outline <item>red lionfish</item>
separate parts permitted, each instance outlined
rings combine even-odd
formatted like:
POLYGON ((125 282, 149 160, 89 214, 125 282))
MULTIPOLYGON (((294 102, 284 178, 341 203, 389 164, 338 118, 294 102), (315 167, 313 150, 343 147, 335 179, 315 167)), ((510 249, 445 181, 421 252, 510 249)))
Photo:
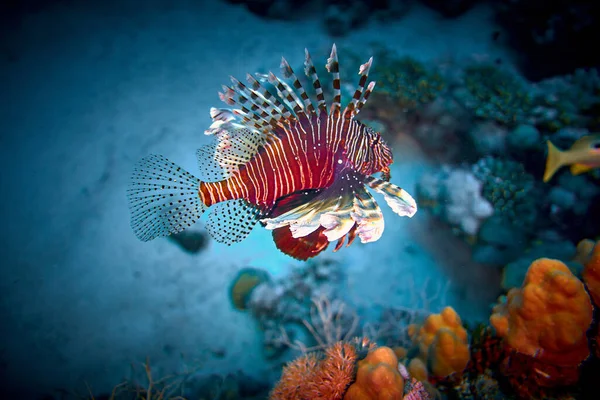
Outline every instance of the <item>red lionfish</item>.
POLYGON ((308 51, 305 52, 304 72, 311 82, 316 95, 312 101, 287 61, 283 57, 281 64, 282 79, 272 74, 247 75, 247 85, 232 77, 232 86, 223 86, 223 93, 219 93, 221 100, 237 109, 210 109, 213 124, 204 132, 215 137, 214 143, 200 148, 197 152, 201 175, 199 179, 160 155, 151 155, 142 159, 135 167, 128 193, 132 227, 137 237, 144 241, 180 232, 194 224, 211 205, 206 228, 217 242, 229 244, 242 241, 258 222, 271 231, 276 245, 284 253, 302 261, 315 256, 325 249, 331 241, 337 241, 336 252, 346 241, 349 246, 358 235, 362 243, 373 242, 380 238, 384 229, 383 214, 366 186, 383 195, 388 205, 399 215, 411 217, 417 212, 416 202, 407 192, 389 182, 392 153, 379 134, 354 118, 365 104, 375 85, 372 81, 365 87, 373 57, 359 68, 360 81, 352 99, 342 112, 338 56, 335 44, 325 66, 333 78, 333 101, 328 108, 319 78, 308 51), (381 179, 371 175, 381 173, 381 179))

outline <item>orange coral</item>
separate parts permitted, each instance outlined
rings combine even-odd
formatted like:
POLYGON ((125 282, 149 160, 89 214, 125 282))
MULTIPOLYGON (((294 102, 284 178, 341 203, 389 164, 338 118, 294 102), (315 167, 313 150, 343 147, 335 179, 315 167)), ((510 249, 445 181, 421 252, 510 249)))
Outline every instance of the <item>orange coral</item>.
POLYGON ((358 362, 358 368, 356 378, 356 382, 351 385, 345 395, 343 400, 402 400, 404 391, 404 381, 397 368, 398 364, 398 360, 393 350, 388 347, 380 347, 369 352, 365 359, 358 362))
MULTIPOLYGON (((590 246, 588 240, 587 248, 591 256, 585 260, 585 266, 582 275, 590 295, 597 307, 600 307, 600 241, 597 241, 591 252, 589 248, 590 246)), ((585 242, 583 241, 579 243, 585 242)))
POLYGON ((270 394, 270 400, 310 400, 314 399, 325 400, 338 400, 342 399, 346 390, 354 378, 354 370, 357 358, 356 349, 351 343, 339 342, 326 349, 322 359, 313 354, 309 354, 298 358, 286 366, 283 371, 282 377, 270 394))
POLYGON ((463 371, 469 361, 469 347, 467 333, 463 326, 460 318, 453 308, 447 306, 438 314, 433 314, 428 317, 420 328, 412 327, 408 330, 412 335, 413 342, 417 344, 419 348, 419 358, 426 361, 432 375, 439 377, 445 377, 454 373, 459 373, 463 371))
POLYGON ((556 365, 577 365, 589 355, 586 332, 592 321, 592 308, 590 300, 582 284, 561 261, 543 258, 535 261, 529 267, 522 287, 511 289, 508 293, 506 303, 496 306, 489 321, 510 348, 522 353, 556 365))

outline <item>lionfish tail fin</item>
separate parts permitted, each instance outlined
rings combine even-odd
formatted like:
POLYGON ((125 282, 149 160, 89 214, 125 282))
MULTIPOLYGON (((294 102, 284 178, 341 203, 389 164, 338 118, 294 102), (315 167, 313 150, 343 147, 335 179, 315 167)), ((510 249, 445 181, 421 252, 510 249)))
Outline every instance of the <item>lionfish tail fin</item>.
POLYGON ((395 213, 401 216, 406 216, 410 217, 414 216, 417 211, 417 204, 413 197, 403 189, 395 185, 380 179, 373 177, 367 177, 365 182, 374 190, 379 193, 383 194, 385 201, 395 213))
POLYGON ((331 113, 336 116, 339 115, 341 106, 341 86, 339 68, 339 64, 336 45, 334 44, 332 48, 331 54, 327 61, 326 67, 328 72, 330 72, 333 76, 333 99, 331 107, 331 113))
POLYGON ((127 194, 131 218, 131 225, 135 234, 140 240, 145 241, 181 232, 194 224, 205 210, 206 206, 201 201, 199 195, 200 180, 167 159, 159 155, 150 155, 139 161, 134 168, 127 194))

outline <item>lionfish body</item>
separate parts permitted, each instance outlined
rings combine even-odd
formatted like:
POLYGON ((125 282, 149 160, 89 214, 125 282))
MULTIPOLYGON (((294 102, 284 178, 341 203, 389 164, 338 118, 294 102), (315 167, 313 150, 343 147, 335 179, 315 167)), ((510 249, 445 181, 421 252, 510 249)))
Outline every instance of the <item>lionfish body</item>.
POLYGON ((363 243, 379 240, 384 224, 382 213, 366 186, 382 194, 388 204, 399 215, 412 217, 417 209, 415 200, 402 189, 388 182, 392 153, 379 134, 354 118, 367 101, 375 83, 371 82, 365 87, 373 58, 359 68, 360 80, 351 102, 341 111, 339 69, 335 44, 326 67, 333 76, 333 102, 328 108, 315 68, 307 50, 305 61, 305 72, 316 94, 314 103, 287 62, 283 58, 281 68, 284 80, 271 73, 257 78, 247 75, 247 85, 233 78, 232 85, 219 94, 222 100, 237 109, 211 109, 212 125, 205 133, 216 137, 214 143, 200 148, 197 153, 201 172, 200 180, 161 156, 154 155, 142 159, 135 168, 128 194, 134 232, 143 241, 180 232, 195 223, 206 209, 211 206, 206 229, 219 242, 230 244, 244 240, 258 221, 272 231, 277 248, 293 257, 303 260, 313 257, 325 249, 331 241, 337 241, 336 251, 347 241, 347 246, 358 236, 363 243), (381 172, 383 179, 372 177, 381 172))

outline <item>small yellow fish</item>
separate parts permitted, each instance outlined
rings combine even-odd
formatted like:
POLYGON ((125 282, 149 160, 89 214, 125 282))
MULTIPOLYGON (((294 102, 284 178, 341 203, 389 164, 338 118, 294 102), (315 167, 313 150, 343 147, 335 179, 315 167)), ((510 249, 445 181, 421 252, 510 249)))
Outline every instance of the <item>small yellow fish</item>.
POLYGON ((574 142, 570 149, 563 151, 559 149, 548 140, 547 142, 548 152, 546 167, 544 174, 543 181, 547 183, 561 166, 570 165, 571 174, 578 175, 592 169, 600 167, 600 134, 586 135, 574 142))

